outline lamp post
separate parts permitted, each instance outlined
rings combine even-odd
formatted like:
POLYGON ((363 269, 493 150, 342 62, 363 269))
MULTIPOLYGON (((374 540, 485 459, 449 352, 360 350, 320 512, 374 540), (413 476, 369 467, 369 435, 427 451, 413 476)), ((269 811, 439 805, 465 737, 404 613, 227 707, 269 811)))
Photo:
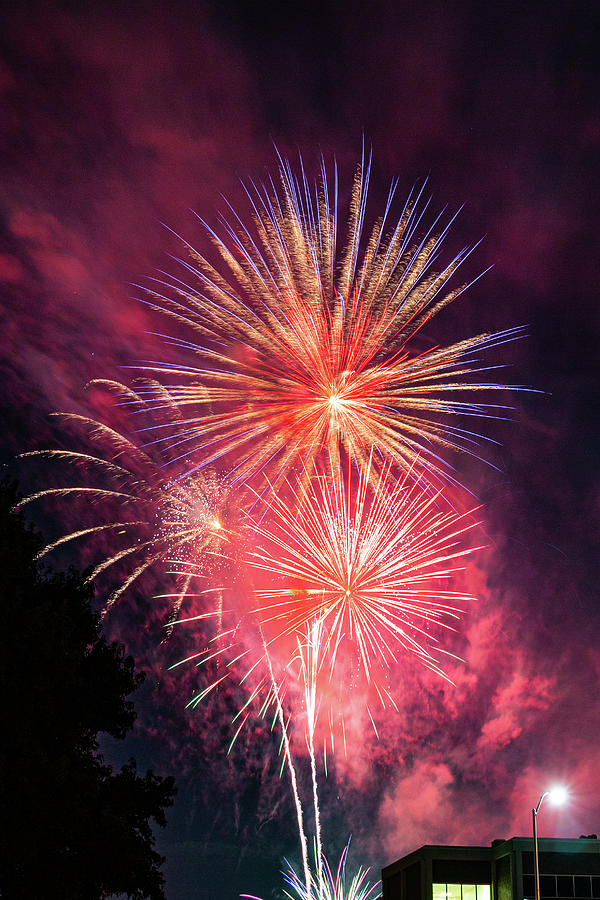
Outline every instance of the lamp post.
POLYGON ((535 899, 540 900, 540 886, 539 863, 538 848, 537 825, 537 817, 543 801, 547 796, 556 805, 560 805, 565 802, 567 795, 566 789, 562 787, 556 787, 546 791, 542 794, 536 807, 532 809, 533 836, 534 854, 535 899))

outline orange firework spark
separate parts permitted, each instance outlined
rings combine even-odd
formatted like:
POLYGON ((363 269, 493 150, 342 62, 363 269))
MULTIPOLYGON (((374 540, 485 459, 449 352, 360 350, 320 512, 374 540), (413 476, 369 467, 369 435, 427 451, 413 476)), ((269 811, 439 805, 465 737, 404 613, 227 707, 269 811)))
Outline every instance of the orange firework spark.
MULTIPOLYGON (((186 413, 185 418, 154 430, 155 442, 181 458, 193 455, 192 470, 223 460, 238 482, 266 469, 274 483, 300 460, 308 464, 325 448, 334 458, 341 450, 363 462, 374 448, 407 470, 418 456, 431 475, 449 477, 438 454, 443 448, 474 451, 478 436, 448 420, 450 415, 487 416, 499 406, 458 397, 498 389, 503 386, 471 378, 483 368, 477 357, 480 352, 518 336, 520 329, 478 335, 445 347, 415 351, 415 338, 428 321, 469 287, 453 278, 473 248, 466 247, 440 269, 435 267, 451 222, 442 227, 439 216, 428 230, 420 231, 424 212, 423 191, 411 193, 398 220, 390 222, 394 183, 383 216, 363 240, 370 163, 363 161, 354 183, 342 250, 338 238, 337 171, 332 195, 323 162, 320 180, 311 188, 302 167, 296 176, 287 161, 281 160, 281 187, 254 185, 246 191, 254 209, 252 230, 231 209, 231 221, 222 216, 224 239, 205 225, 224 263, 218 269, 187 244, 192 261, 179 260, 196 286, 166 275, 143 301, 197 335, 194 340, 162 335, 171 347, 197 358, 199 364, 149 363, 144 366, 168 381, 169 394, 186 413)), ((160 410, 163 401, 154 388, 148 387, 144 395, 160 410)))

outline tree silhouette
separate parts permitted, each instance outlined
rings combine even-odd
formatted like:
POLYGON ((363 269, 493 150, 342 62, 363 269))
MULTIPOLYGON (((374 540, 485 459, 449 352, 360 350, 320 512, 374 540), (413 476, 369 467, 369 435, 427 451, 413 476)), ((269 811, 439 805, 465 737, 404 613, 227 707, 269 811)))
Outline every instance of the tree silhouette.
POLYGON ((0 660, 0 686, 5 727, 0 747, 0 813, 3 830, 0 853, 0 896, 5 900, 24 898, 31 900, 94 900, 122 893, 135 900, 164 900, 164 880, 159 868, 164 860, 155 850, 150 820, 165 826, 165 808, 173 804, 174 779, 137 774, 134 759, 115 774, 98 753, 98 734, 103 732, 121 740, 133 725, 135 715, 132 702, 126 699, 144 680, 120 645, 107 642, 100 632, 99 618, 90 606, 93 589, 73 570, 63 574, 47 574, 34 557, 43 544, 38 534, 27 527, 21 514, 11 511, 18 498, 14 484, 0 483, 0 623, 3 645, 0 660))

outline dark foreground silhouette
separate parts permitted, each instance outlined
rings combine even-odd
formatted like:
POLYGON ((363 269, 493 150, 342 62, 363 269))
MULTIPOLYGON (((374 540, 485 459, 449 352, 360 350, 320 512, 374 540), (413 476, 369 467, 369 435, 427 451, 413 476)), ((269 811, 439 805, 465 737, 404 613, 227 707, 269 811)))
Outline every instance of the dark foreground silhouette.
POLYGON ((118 772, 106 765, 98 751, 98 733, 105 733, 122 740, 136 719, 132 702, 126 699, 144 680, 119 644, 105 642, 97 616, 90 606, 93 590, 75 570, 62 574, 47 574, 35 558, 43 542, 12 509, 18 497, 14 486, 3 482, 0 486, 0 691, 5 735, 0 743, 0 897, 4 900, 94 900, 122 893, 135 900, 164 900, 163 859, 155 850, 150 820, 165 826, 165 809, 173 804, 174 779, 157 777, 150 771, 140 777, 133 759, 118 772))

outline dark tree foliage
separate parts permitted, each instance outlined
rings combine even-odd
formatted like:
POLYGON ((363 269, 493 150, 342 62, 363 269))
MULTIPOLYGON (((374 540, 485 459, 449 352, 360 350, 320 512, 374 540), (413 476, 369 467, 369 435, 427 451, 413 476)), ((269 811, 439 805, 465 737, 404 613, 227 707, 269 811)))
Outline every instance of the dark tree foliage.
POLYGON ((1 627, 0 682, 4 727, 0 747, 1 811, 0 896, 5 900, 26 898, 30 900, 94 900, 122 893, 135 900, 164 900, 162 858, 155 850, 150 820, 165 826, 165 808, 173 804, 174 779, 137 774, 134 759, 115 774, 98 753, 98 732, 122 739, 135 721, 133 705, 127 698, 143 681, 120 645, 106 642, 100 631, 99 619, 90 606, 92 589, 77 572, 49 575, 34 558, 41 545, 40 537, 26 526, 21 515, 11 511, 18 498, 14 486, 0 483, 0 615, 1 627))

